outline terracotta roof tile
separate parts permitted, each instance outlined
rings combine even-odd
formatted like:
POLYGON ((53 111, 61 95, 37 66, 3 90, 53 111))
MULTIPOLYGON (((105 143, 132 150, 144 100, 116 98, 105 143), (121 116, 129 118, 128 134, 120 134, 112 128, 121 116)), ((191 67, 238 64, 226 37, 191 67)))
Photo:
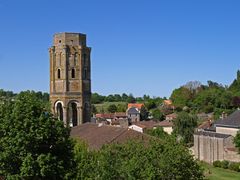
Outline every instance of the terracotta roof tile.
POLYGON ((129 103, 128 105, 128 109, 132 107, 138 108, 140 110, 142 107, 143 106, 145 105, 142 103, 129 103))

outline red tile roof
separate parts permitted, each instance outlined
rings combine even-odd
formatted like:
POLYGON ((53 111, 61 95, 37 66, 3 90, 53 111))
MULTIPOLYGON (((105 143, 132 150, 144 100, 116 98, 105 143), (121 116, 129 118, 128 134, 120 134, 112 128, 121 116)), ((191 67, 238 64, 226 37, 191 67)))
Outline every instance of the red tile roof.
POLYGON ((108 113, 110 114, 96 114, 96 118, 103 118, 110 119, 114 118, 114 114, 108 113))
POLYGON ((129 103, 128 105, 128 109, 132 107, 138 108, 140 110, 142 107, 143 106, 145 105, 142 103, 129 103))

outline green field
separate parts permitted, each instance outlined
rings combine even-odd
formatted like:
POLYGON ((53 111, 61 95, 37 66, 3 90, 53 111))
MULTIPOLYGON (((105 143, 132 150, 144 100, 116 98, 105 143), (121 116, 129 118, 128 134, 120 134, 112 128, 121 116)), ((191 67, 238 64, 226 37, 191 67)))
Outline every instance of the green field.
POLYGON ((205 169, 205 173, 206 179, 211 180, 240 180, 240 172, 230 171, 232 170, 225 169, 214 167, 208 164, 205 164, 204 162, 203 166, 205 169))
POLYGON ((117 106, 119 104, 126 104, 127 107, 127 103, 125 102, 105 102, 101 104, 95 104, 93 105, 97 108, 97 112, 100 113, 102 112, 103 109, 105 114, 106 112, 107 114, 107 109, 109 105, 114 104, 117 106))

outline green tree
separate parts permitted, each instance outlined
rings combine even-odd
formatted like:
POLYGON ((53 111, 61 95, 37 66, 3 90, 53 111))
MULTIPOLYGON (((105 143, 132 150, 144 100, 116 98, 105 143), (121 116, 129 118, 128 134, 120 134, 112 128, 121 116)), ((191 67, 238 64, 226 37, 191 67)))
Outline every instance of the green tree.
POLYGON ((238 148, 239 154, 240 152, 240 132, 238 132, 234 139, 235 147, 238 148))
POLYGON ((172 140, 167 139, 167 142, 163 139, 152 138, 147 144, 137 141, 130 141, 126 143, 120 144, 113 144, 107 145, 102 148, 99 153, 98 166, 98 171, 95 175, 101 179, 183 179, 181 180, 190 179, 203 179, 203 174, 202 170, 198 164, 193 158, 190 154, 187 148, 179 144, 172 140))
POLYGON ((132 94, 129 94, 128 99, 127 97, 127 102, 130 103, 135 103, 136 101, 136 100, 132 94))
POLYGON ((149 113, 145 107, 146 106, 142 106, 140 110, 140 120, 142 121, 143 120, 147 120, 148 118, 149 113))
POLYGON ((177 118, 173 121, 174 125, 174 130, 173 132, 178 136, 182 138, 184 143, 192 143, 193 141, 193 136, 194 130, 197 126, 197 120, 198 120, 197 116, 189 114, 185 112, 180 112, 182 113, 179 113, 177 118))
POLYGON ((161 121, 164 120, 164 116, 162 112, 158 109, 154 109, 153 111, 152 109, 152 114, 153 118, 161 121))
POLYGON ((7 177, 36 177, 40 178, 47 177, 50 179, 63 179, 72 167, 72 155, 73 144, 69 137, 70 130, 69 128, 65 128, 63 122, 56 120, 58 119, 53 118, 51 114, 45 111, 44 105, 34 92, 26 91, 28 92, 22 92, 17 96, 15 101, 10 103, 5 103, 1 109, 1 113, 3 113, 0 118, 0 145, 1 143, 0 152, 0 175, 7 177))
POLYGON ((99 165, 98 155, 99 153, 95 151, 89 151, 89 148, 86 143, 80 140, 76 140, 76 142, 74 148, 74 158, 75 166, 69 175, 69 179, 96 179, 98 175, 99 169, 98 165, 99 165))
POLYGON ((168 135, 169 136, 163 129, 162 127, 158 127, 155 129, 151 129, 147 130, 147 132, 146 133, 152 136, 154 136, 161 139, 165 139, 168 135))
POLYGON ((97 114, 98 112, 96 107, 93 103, 91 107, 92 108, 91 112, 93 113, 91 114, 97 114))
POLYGON ((150 110, 156 108, 157 106, 154 100, 152 99, 150 100, 148 100, 148 101, 144 103, 147 109, 150 110))
POLYGON ((240 85, 240 70, 237 71, 237 76, 229 87, 229 90, 235 94, 236 95, 240 95, 239 93, 240 85))
POLYGON ((170 99, 172 100, 174 105, 178 108, 183 108, 185 106, 189 106, 189 102, 193 99, 191 91, 187 88, 185 87, 181 87, 179 88, 174 90, 171 95, 170 99))
POLYGON ((110 104, 107 109, 109 111, 107 112, 114 113, 117 111, 117 106, 114 104, 110 104))
POLYGON ((123 104, 117 104, 117 112, 126 112, 127 108, 127 104, 125 103, 123 104))

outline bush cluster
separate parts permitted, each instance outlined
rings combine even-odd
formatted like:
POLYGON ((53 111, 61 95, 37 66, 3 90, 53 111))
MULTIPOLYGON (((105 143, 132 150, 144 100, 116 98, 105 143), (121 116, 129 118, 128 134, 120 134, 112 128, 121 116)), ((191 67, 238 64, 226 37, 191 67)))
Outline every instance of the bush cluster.
POLYGON ((230 162, 225 160, 221 161, 217 160, 218 161, 214 161, 213 164, 214 167, 218 167, 226 169, 229 169, 235 171, 240 172, 240 162, 230 162))

